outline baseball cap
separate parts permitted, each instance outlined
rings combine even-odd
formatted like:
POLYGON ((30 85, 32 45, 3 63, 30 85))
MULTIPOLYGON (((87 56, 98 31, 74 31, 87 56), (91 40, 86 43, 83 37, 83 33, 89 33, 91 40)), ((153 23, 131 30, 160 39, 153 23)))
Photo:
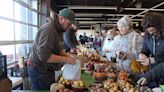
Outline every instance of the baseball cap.
POLYGON ((68 19, 71 23, 76 25, 77 23, 77 21, 75 19, 75 15, 73 11, 67 8, 65 8, 59 11, 59 13, 60 16, 63 16, 68 19))

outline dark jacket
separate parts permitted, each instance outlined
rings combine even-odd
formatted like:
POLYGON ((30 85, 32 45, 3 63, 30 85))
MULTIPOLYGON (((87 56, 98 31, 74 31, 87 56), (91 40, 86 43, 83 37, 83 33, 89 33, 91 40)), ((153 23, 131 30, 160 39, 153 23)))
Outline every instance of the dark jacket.
POLYGON ((64 34, 64 48, 66 51, 66 52, 70 50, 72 48, 76 48, 77 42, 76 36, 75 35, 75 31, 72 29, 67 30, 64 34))
POLYGON ((161 63, 159 64, 151 70, 146 73, 145 73, 143 77, 145 77, 149 83, 150 82, 151 82, 161 78, 164 78, 164 70, 163 72, 164 68, 164 63, 161 63))
POLYGON ((164 37, 158 38, 155 36, 154 35, 146 34, 144 38, 143 46, 142 49, 141 53, 143 53, 149 57, 149 56, 154 57, 155 61, 155 63, 154 64, 150 64, 149 66, 149 70, 145 75, 145 76, 148 80, 149 82, 151 79, 151 82, 147 85, 152 88, 164 83, 164 77, 161 77, 164 75, 161 73, 164 73, 163 69, 160 68, 164 67, 163 62, 164 64, 164 38, 162 38, 164 37), (161 64, 162 62, 162 66, 161 64))
POLYGON ((151 56, 155 58, 155 64, 151 64, 150 66, 151 70, 152 68, 160 63, 163 63, 164 61, 164 37, 158 38, 152 35, 148 34, 146 35, 145 35, 142 49, 141 53, 143 53, 149 57, 150 56, 151 56))

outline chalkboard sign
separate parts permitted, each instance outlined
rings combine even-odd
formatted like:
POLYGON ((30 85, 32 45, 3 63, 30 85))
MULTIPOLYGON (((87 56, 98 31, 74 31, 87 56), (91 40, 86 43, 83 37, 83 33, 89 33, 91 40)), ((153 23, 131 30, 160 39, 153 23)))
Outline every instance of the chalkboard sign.
POLYGON ((7 77, 7 68, 6 59, 6 55, 0 55, 0 77, 7 77))

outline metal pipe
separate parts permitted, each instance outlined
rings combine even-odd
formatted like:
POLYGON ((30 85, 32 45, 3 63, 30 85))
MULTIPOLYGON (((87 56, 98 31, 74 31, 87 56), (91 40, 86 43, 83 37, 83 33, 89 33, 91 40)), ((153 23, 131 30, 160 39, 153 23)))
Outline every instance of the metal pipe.
MULTIPOLYGON (((81 6, 73 5, 60 5, 60 7, 66 6, 65 7, 67 6, 69 9, 102 9, 106 10, 104 9, 109 10, 115 10, 118 8, 114 6, 111 7, 107 6, 89 6, 79 5, 81 6)), ((133 10, 131 11, 135 10, 140 11, 150 9, 148 8, 124 8, 124 10, 131 10, 129 11, 133 10)), ((164 9, 156 9, 152 8, 151 11, 164 11, 164 9)))
POLYGON ((149 9, 147 9, 131 17, 132 18, 133 18, 144 13, 154 9, 155 8, 156 8, 164 4, 164 2, 160 3, 154 6, 149 9))
MULTIPOLYGON (((134 14, 110 14, 96 13, 76 13, 75 16, 77 17, 81 16, 80 17, 82 16, 86 17, 84 16, 89 17, 87 16, 92 17, 96 17, 109 16, 122 16, 126 15, 130 16, 134 16, 134 14)), ((139 15, 136 17, 143 17, 145 15, 139 15)))

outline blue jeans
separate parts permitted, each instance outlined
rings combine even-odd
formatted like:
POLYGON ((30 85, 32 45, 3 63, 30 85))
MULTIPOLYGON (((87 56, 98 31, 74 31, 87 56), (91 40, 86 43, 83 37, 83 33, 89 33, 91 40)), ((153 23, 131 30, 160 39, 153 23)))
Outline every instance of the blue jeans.
POLYGON ((55 73, 51 71, 48 71, 44 73, 43 72, 39 72, 36 70, 35 69, 35 68, 30 67, 28 68, 28 72, 32 85, 32 89, 35 90, 49 90, 50 89, 50 85, 55 82, 55 73))

